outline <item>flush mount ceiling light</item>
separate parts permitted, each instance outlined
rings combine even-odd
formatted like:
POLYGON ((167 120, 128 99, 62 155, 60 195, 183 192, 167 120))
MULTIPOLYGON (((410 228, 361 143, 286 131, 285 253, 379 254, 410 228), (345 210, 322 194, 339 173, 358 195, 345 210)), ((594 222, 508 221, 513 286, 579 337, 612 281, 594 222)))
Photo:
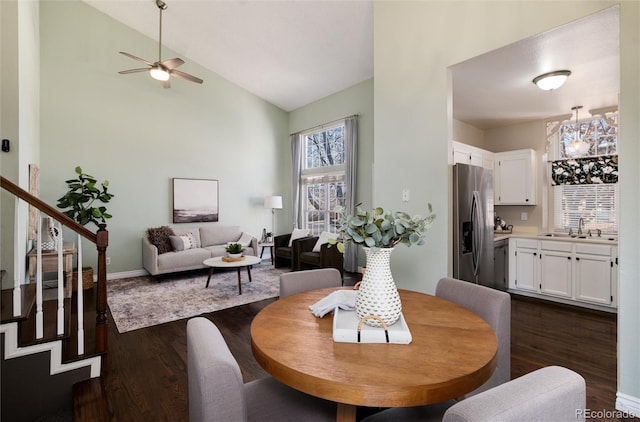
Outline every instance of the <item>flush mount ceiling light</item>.
POLYGON ((562 86, 568 77, 572 72, 568 70, 559 70, 557 71, 549 72, 538 76, 534 78, 532 82, 537 85, 540 89, 545 90, 553 90, 558 88, 562 86))

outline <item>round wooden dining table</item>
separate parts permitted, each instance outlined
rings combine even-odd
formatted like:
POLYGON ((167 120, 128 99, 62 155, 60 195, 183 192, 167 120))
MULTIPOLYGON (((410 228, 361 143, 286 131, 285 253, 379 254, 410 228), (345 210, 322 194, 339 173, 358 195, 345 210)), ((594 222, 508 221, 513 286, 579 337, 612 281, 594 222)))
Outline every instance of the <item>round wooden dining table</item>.
POLYGON ((300 293, 277 300, 258 313, 251 324, 251 337, 253 354, 258 363, 277 380, 299 391, 337 403, 337 421, 355 420, 356 406, 381 407, 404 407, 430 404, 460 397, 482 385, 492 375, 497 363, 497 341, 494 332, 486 321, 471 311, 445 299, 413 291, 399 290, 403 314, 412 336, 411 344, 372 344, 333 342, 333 313, 317 319, 310 311, 308 307, 337 289, 329 288, 300 293))

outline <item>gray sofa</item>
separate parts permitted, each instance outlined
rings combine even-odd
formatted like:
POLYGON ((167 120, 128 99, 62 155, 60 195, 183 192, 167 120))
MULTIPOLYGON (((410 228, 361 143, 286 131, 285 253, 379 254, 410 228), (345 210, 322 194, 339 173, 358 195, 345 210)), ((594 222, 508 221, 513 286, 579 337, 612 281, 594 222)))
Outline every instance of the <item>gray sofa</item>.
MULTIPOLYGON (((155 275, 207 268, 202 262, 206 259, 225 255, 227 243, 239 241, 244 233, 239 226, 224 226, 212 225, 208 226, 181 229, 173 228, 173 233, 177 236, 191 234, 195 242, 195 247, 185 250, 174 250, 163 253, 159 253, 158 247, 151 243, 147 233, 142 239, 143 266, 151 275, 155 275)), ((257 239, 252 236, 249 244, 245 246, 244 255, 257 255, 257 239)))

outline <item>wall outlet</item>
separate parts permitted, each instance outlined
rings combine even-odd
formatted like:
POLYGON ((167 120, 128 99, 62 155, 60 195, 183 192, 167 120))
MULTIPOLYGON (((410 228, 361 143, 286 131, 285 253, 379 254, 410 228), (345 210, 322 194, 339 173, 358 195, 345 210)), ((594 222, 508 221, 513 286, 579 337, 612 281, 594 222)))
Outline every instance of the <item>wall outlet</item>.
POLYGON ((112 258, 108 257, 106 259, 106 265, 110 265, 111 261, 111 259, 112 258))
POLYGON ((527 221, 528 219, 528 213, 526 212, 522 212, 521 215, 521 221, 527 221))
POLYGON ((404 188, 402 191, 402 201, 404 202, 408 202, 410 198, 409 188, 404 188))

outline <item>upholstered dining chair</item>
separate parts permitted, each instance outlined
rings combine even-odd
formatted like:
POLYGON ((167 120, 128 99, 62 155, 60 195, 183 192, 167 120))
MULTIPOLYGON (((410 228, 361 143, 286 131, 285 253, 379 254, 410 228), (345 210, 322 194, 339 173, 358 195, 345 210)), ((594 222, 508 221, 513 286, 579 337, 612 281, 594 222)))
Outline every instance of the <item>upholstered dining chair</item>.
POLYGON ((453 400, 435 405, 415 408, 413 419, 398 419, 391 408, 365 418, 362 422, 401 421, 418 420, 424 422, 440 421, 447 422, 510 422, 533 421, 548 422, 585 421, 586 391, 584 378, 575 372, 566 368, 557 366, 549 366, 537 370, 468 398, 458 401, 453 400))
POLYGON ((333 268, 325 268, 321 269, 316 269, 285 273, 280 275, 280 299, 293 294, 316 289, 332 287, 340 287, 343 283, 342 277, 339 271, 333 268))
POLYGON ((245 384, 239 367, 218 328, 206 318, 196 317, 187 321, 187 338, 189 417, 190 422, 267 421, 335 421, 337 408, 335 403, 308 395, 286 386, 271 377, 262 378, 245 384))
MULTIPOLYGON (((444 277, 439 280, 436 288, 435 295, 453 302, 470 310, 480 316, 491 326, 496 336, 498 344, 497 353, 497 366, 491 377, 482 385, 475 390, 467 394, 466 398, 506 382, 510 381, 510 334, 511 310, 510 297, 508 293, 465 281, 444 277)), ((433 412, 428 405, 423 407, 394 408, 384 412, 384 416, 379 416, 376 422, 385 420, 392 421, 401 420, 406 422, 423 420, 423 414, 433 412)))

